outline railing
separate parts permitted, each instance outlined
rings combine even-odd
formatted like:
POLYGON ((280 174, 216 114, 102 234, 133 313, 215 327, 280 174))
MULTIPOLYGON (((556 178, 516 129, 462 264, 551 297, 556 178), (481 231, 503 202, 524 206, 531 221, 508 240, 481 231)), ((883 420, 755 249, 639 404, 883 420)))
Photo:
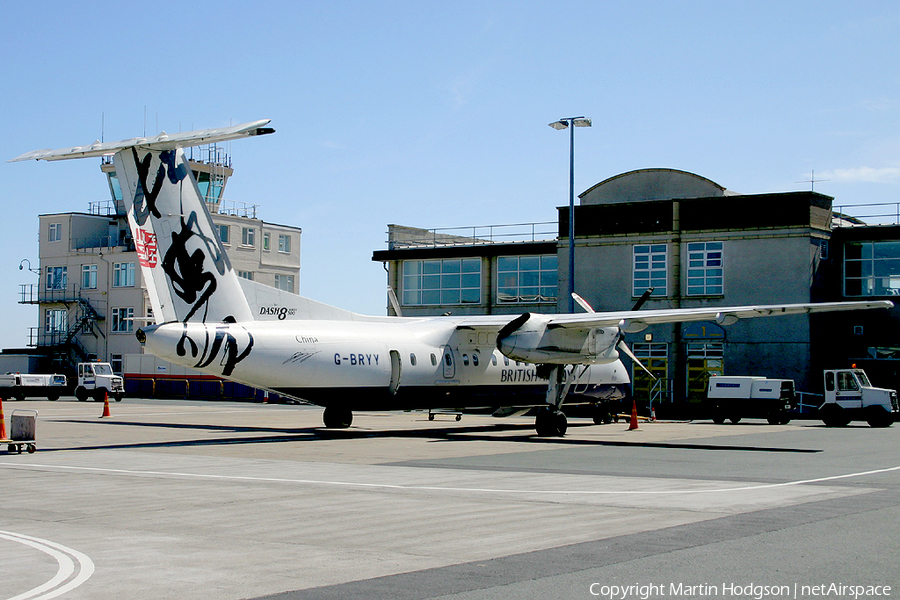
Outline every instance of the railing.
POLYGON ((558 235, 558 223, 554 221, 543 222, 446 228, 423 229, 411 228, 399 228, 389 231, 388 245, 390 249, 413 248, 431 248, 449 246, 546 241, 555 240, 558 235))
POLYGON ((84 302, 84 298, 81 295, 81 289, 73 284, 65 287, 54 289, 47 289, 41 284, 20 284, 20 304, 63 303, 84 302))
POLYGON ((222 200, 217 203, 208 203, 207 205, 211 212, 214 213, 251 218, 256 219, 259 207, 259 204, 252 204, 241 202, 237 202, 229 200, 222 200))
POLYGON ((895 225, 900 224, 900 202, 896 203, 876 203, 833 206, 833 211, 835 215, 833 222, 833 227, 849 227, 869 225, 895 225))
POLYGON ((669 402, 673 401, 672 379, 664 378, 658 378, 653 384, 650 390, 650 406, 652 411, 653 403, 669 402))
POLYGON ((106 200, 89 202, 89 214, 101 216, 117 216, 118 214, 116 203, 111 199, 106 200))
POLYGON ((817 411, 824 401, 824 395, 815 393, 798 391, 797 393, 798 399, 798 413, 805 414, 817 411))

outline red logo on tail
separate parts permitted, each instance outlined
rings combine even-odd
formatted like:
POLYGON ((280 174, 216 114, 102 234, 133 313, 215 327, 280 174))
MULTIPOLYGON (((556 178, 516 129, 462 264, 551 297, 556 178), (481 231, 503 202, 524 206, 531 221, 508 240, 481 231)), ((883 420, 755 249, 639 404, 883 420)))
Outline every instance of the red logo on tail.
POLYGON ((139 227, 136 231, 136 237, 135 242, 137 255, 141 266, 153 268, 157 265, 158 259, 158 247, 156 234, 144 230, 139 227))

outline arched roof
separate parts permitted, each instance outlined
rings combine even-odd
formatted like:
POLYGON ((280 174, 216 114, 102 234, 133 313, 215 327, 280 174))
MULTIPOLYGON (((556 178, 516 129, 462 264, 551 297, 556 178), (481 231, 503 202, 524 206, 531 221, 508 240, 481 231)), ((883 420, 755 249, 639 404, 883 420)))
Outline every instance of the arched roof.
POLYGON ((704 177, 681 170, 662 168, 650 168, 635 170, 617 175, 600 182, 579 195, 582 205, 619 203, 680 198, 693 198, 732 195, 726 188, 704 177))

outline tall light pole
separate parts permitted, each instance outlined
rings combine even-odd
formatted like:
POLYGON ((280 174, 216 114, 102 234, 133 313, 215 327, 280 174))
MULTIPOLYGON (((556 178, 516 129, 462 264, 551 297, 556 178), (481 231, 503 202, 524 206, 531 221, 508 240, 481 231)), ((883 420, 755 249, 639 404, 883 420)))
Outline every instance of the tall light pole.
POLYGON ((567 312, 574 313, 574 299, 573 294, 575 290, 574 285, 575 253, 574 212, 574 127, 591 127, 592 121, 582 116, 578 117, 563 118, 548 125, 556 130, 570 129, 570 171, 568 229, 569 242, 568 253, 568 279, 567 312))

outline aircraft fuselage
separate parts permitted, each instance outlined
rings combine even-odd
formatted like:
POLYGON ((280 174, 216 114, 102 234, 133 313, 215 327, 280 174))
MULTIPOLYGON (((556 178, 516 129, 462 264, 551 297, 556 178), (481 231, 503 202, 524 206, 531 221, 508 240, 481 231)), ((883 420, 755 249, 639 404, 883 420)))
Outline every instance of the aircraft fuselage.
MULTIPOLYGON (((537 365, 509 359, 496 348, 496 336, 460 331, 453 319, 387 319, 373 322, 304 321, 233 323, 170 323, 143 328, 141 335, 148 351, 171 362, 306 400, 322 406, 338 406, 352 410, 380 410, 544 405, 548 380, 539 377, 537 365)), ((568 402, 574 403, 621 396, 629 380, 626 370, 616 356, 598 364, 577 366, 568 402)))

